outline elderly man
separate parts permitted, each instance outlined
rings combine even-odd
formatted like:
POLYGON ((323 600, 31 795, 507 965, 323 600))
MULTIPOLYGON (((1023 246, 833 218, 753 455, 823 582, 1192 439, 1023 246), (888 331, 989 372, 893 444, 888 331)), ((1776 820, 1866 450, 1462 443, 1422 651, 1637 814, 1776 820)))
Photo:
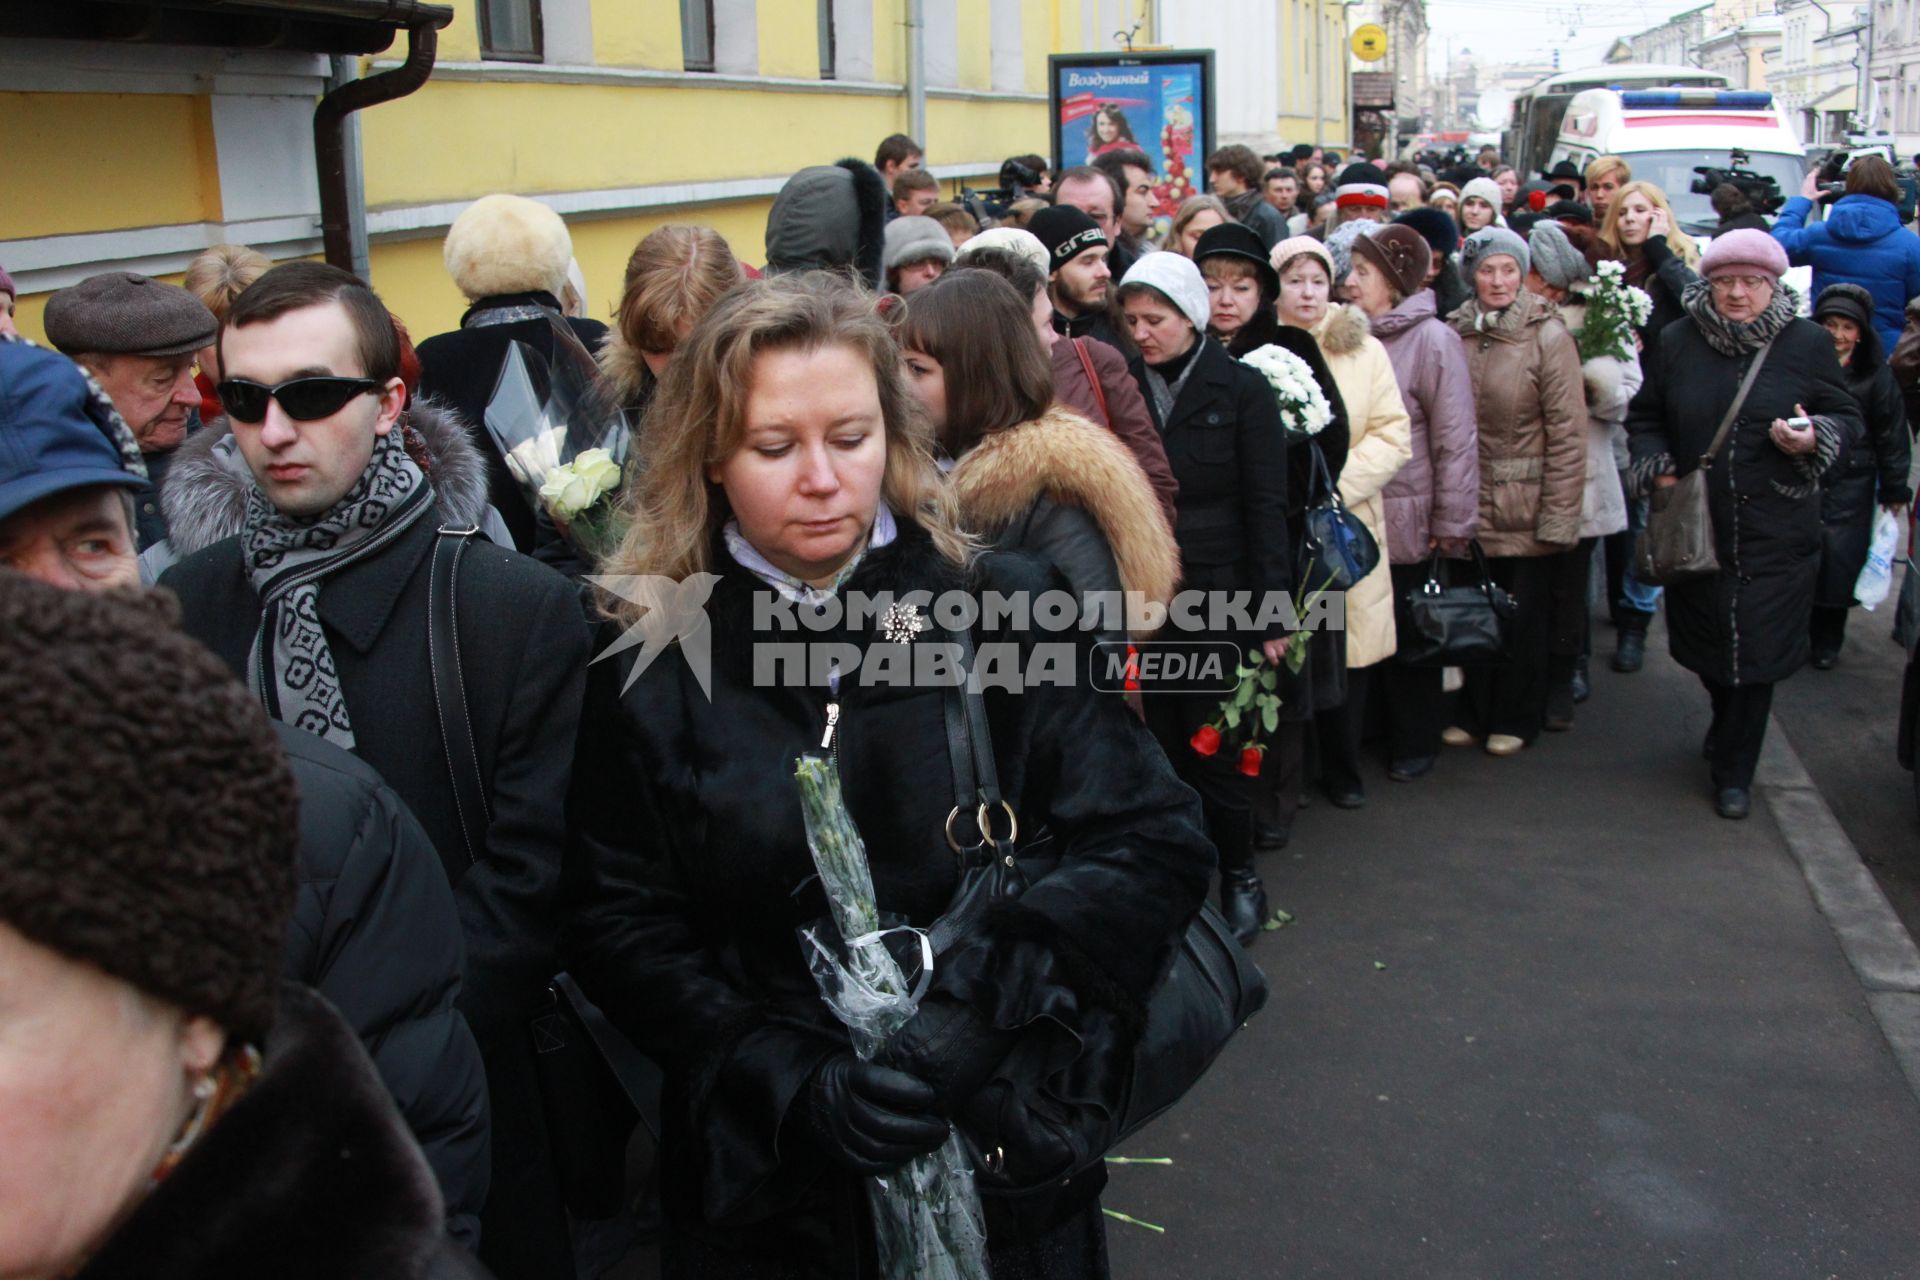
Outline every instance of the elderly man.
POLYGON ((139 549, 143 550, 167 536, 157 494, 173 453, 197 427, 200 398, 193 376, 198 351, 213 342, 219 325, 210 311, 186 290, 129 271, 100 273, 54 294, 47 303, 43 323, 49 341, 92 374, 133 432, 154 488, 139 499, 135 512, 139 549))
POLYGON ((1389 200, 1391 211, 1396 214, 1412 209, 1423 207, 1426 202, 1426 184, 1417 173, 1400 172, 1393 175, 1388 184, 1389 200))

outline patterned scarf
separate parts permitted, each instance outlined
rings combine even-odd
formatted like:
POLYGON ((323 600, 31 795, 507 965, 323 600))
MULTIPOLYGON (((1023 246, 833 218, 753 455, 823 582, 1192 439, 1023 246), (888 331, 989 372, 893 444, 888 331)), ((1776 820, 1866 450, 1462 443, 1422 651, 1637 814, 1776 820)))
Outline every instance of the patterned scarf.
POLYGON ((1770 305, 1751 322, 1737 323, 1723 317, 1712 304, 1710 281, 1702 278, 1687 286, 1682 299, 1684 309, 1694 321, 1706 341, 1720 354, 1733 358, 1739 358, 1757 350, 1785 328, 1796 316, 1795 298, 1782 282, 1776 281, 1770 305))
POLYGON ((256 487, 249 487, 241 538, 247 574, 265 609, 249 657, 248 680, 273 718, 352 750, 355 741, 334 661, 318 616, 319 589, 326 576, 384 549, 433 508, 433 489, 402 446, 400 431, 377 437, 371 462, 350 491, 327 512, 309 521, 286 516, 273 507, 256 487))

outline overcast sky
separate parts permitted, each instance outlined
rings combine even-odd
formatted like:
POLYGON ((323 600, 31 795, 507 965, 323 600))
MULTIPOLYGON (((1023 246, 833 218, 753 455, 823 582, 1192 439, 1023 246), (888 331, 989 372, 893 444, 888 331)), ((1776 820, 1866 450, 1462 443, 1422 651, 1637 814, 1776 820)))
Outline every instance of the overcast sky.
POLYGON ((1445 65, 1450 39, 1454 54, 1470 48, 1485 62, 1549 61, 1556 46, 1561 52, 1561 67, 1569 69, 1599 62, 1614 40, 1655 26, 1676 14, 1699 6, 1704 0, 1610 0, 1606 3, 1574 2, 1567 0, 1427 0, 1429 65, 1436 70, 1445 65))

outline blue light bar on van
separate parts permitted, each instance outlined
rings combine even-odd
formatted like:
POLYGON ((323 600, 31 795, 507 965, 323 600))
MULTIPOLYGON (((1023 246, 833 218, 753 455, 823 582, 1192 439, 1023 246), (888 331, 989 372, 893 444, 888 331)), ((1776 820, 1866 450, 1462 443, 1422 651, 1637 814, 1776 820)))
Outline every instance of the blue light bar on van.
POLYGON ((1772 93, 1763 91, 1736 91, 1697 89, 1691 90, 1666 89, 1662 90, 1631 90, 1621 92, 1621 106, 1626 109, 1711 108, 1750 110, 1769 110, 1773 104, 1772 93))

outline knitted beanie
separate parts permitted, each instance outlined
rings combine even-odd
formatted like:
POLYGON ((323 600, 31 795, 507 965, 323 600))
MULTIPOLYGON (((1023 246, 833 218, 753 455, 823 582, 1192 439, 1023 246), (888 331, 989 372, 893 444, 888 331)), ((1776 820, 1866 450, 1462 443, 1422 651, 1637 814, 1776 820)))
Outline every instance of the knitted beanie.
POLYGON ((1587 258, 1571 241, 1565 231, 1557 222, 1543 221, 1533 227, 1527 237, 1532 269, 1554 288, 1567 289, 1576 283, 1591 278, 1593 269, 1587 258))
POLYGON ((569 230, 559 214, 540 202, 513 194, 494 194, 480 198, 460 214, 450 226, 443 246, 443 261, 455 284, 468 299, 524 292, 545 292, 558 298, 564 288, 573 254, 569 230))
POLYGON ((1462 206, 1468 199, 1478 198, 1489 204, 1494 211, 1497 223, 1504 222, 1504 205, 1502 193, 1497 183, 1491 177, 1479 177, 1468 182, 1461 188, 1460 199, 1462 206))
POLYGON ((1409 297, 1426 287, 1427 276, 1432 263, 1432 251, 1424 238, 1411 227, 1401 224, 1387 224, 1353 241, 1353 256, 1366 258, 1370 264, 1384 272, 1402 297, 1409 297))
POLYGON ((899 216, 887 225, 884 232, 883 269, 888 270, 931 259, 950 265, 956 257, 951 238, 945 227, 933 219, 922 215, 899 216))
POLYGON ((1523 276, 1530 269, 1531 255, 1527 243, 1518 235, 1504 227, 1490 226, 1473 233, 1466 240, 1460 254, 1462 273, 1470 282, 1480 261, 1493 256, 1508 255, 1514 257, 1523 276))
POLYGON ((1049 253, 1050 271, 1056 271, 1081 253, 1108 245, 1108 239, 1095 221, 1083 211, 1072 205, 1055 205, 1036 212, 1026 228, 1038 238, 1049 253))
POLYGON ((1335 271, 1334 261, 1324 242, 1314 237, 1303 235, 1281 240, 1270 252, 1269 259, 1278 274, 1284 275, 1289 265, 1302 256, 1310 257, 1320 262, 1326 270, 1330 282, 1334 279, 1335 271))
POLYGON ((1714 236, 1700 260, 1699 275, 1709 278, 1717 272, 1733 269, 1745 269, 1759 272, 1776 280, 1787 272, 1789 264, 1785 251, 1770 233, 1754 228, 1743 228, 1714 236))
POLYGON ((1388 177, 1383 171, 1369 162, 1359 161, 1348 166, 1339 176, 1335 190, 1336 202, 1339 208, 1360 207, 1388 208, 1390 202, 1388 177))
POLYGON ((1382 224, 1362 220, 1342 224, 1328 233, 1326 239, 1326 247, 1334 265, 1333 284, 1337 287, 1341 285, 1351 270, 1351 258, 1354 243, 1359 239, 1370 234, 1382 224))
POLYGON ((1119 285, 1122 291, 1139 286, 1150 287, 1163 295, 1191 321, 1198 332, 1204 334, 1210 319, 1210 299, 1207 286, 1197 266, 1184 256, 1170 252, 1157 252, 1144 255, 1127 272, 1119 285))
POLYGON ((295 890, 297 794, 272 729, 261 707, 221 661, 175 628, 170 598, 65 590, 0 570, 0 765, 0 922, 44 948, 112 975, 189 1015, 205 1015, 242 1042, 260 1043, 271 1024, 285 936, 295 890))

